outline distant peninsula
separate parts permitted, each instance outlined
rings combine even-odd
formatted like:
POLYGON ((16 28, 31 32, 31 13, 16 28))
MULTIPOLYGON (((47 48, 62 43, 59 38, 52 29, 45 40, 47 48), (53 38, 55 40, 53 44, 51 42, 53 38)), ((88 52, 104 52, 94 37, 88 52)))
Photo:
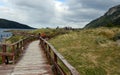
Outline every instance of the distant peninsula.
POLYGON ((27 25, 23 24, 17 22, 4 19, 1 19, 0 17, 0 28, 7 29, 34 29, 36 28, 31 27, 27 25))

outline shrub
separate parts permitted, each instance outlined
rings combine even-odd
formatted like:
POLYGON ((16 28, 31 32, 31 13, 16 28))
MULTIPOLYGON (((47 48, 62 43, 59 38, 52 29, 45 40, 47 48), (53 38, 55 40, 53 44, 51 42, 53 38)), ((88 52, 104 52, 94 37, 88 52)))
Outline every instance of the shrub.
POLYGON ((104 36, 108 38, 112 38, 114 35, 115 34, 112 30, 106 29, 107 30, 102 30, 97 34, 100 35, 104 36))
POLYGON ((95 40, 97 44, 103 44, 108 42, 108 40, 107 39, 102 37, 97 37, 99 38, 95 38, 97 39, 95 40))
POLYGON ((114 41, 119 40, 120 40, 120 33, 119 33, 115 34, 115 36, 113 38, 114 41))

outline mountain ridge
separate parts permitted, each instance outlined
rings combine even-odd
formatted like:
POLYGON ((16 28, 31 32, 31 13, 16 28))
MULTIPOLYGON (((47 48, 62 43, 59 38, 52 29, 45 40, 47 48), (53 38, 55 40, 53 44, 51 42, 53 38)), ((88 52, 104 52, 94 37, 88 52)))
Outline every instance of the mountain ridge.
POLYGON ((87 24, 84 28, 92 28, 105 27, 120 27, 120 5, 116 5, 118 6, 115 6, 111 8, 102 16, 94 20, 87 24))
POLYGON ((36 29, 34 28, 24 24, 21 24, 21 23, 9 20, 0 18, 0 28, 9 29, 36 29))

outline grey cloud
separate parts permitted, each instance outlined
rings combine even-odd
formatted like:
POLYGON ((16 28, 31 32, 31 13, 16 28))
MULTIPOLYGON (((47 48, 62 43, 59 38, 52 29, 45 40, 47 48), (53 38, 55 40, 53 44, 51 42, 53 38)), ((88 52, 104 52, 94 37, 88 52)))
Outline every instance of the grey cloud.
POLYGON ((37 24, 38 27, 38 23, 40 25, 45 25, 43 24, 48 25, 50 24, 50 19, 51 21, 52 17, 55 17, 55 13, 54 9, 55 11, 54 6, 54 2, 50 0, 43 0, 45 1, 39 0, 34 0, 36 1, 30 0, 10 0, 12 1, 8 1, 13 5, 14 5, 14 9, 20 10, 17 12, 21 12, 21 14, 26 14, 27 18, 28 16, 27 21, 23 22, 29 24, 34 24, 32 25, 37 24))
POLYGON ((64 5, 68 7, 61 11, 60 9, 55 7, 56 1, 58 0, 4 0, 9 7, 8 8, 8 9, 12 9, 14 11, 0 12, 0 17, 4 17, 10 19, 26 24, 37 27, 49 27, 66 26, 68 25, 74 27, 82 27, 89 22, 94 19, 102 15, 111 7, 120 3, 120 0, 68 0, 64 1, 67 2, 62 4, 61 3, 60 8, 64 9, 64 5), (12 14, 14 16, 11 16, 11 12, 12 14))
MULTIPOLYGON (((115 5, 120 4, 120 0, 67 0, 69 5, 70 5, 71 9, 72 8, 77 5, 78 6, 81 6, 83 8, 92 8, 100 10, 100 9, 103 10, 110 8, 110 7, 115 5)), ((78 8, 79 7, 77 7, 77 8, 78 8)), ((75 8, 74 7, 74 9, 75 9, 75 8)))
POLYGON ((97 18, 102 15, 111 7, 120 3, 120 0, 108 0, 110 1, 106 0, 67 0, 67 4, 69 7, 68 12, 69 10, 70 14, 66 14, 64 18, 65 20, 69 22, 70 21, 71 22, 78 23, 87 22, 85 23, 89 22, 94 19, 97 18))
POLYGON ((118 0, 81 0, 81 2, 83 6, 83 7, 92 8, 100 10, 105 10, 115 5, 120 3, 120 1, 118 0))

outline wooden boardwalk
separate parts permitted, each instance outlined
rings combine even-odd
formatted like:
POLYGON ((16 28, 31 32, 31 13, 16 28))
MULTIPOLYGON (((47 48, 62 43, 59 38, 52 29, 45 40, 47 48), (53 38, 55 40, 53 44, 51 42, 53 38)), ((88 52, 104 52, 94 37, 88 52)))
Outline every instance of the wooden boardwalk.
POLYGON ((51 66, 49 65, 45 56, 43 52, 39 46, 39 41, 33 41, 33 42, 29 44, 27 49, 26 50, 26 51, 21 59, 15 66, 12 72, 10 73, 12 74, 6 74, 9 75, 53 75, 51 70, 51 66))
POLYGON ((26 38, 15 43, 10 45, 1 45, 2 52, 0 54, 2 58, 2 65, 0 65, 0 75, 68 75, 69 72, 69 75, 80 75, 78 71, 65 60, 65 58, 58 52, 57 51, 52 45, 42 38, 40 36, 40 45, 39 44, 39 40, 31 42, 28 46, 27 42, 28 43, 34 39, 36 38, 26 38), (17 58, 19 54, 20 56, 22 53, 22 57, 21 60, 20 60, 14 65, 11 64, 7 65, 4 63, 8 63, 12 61, 17 61, 16 56, 17 58), (12 50, 12 53, 8 53, 9 48, 10 49, 12 50), (12 57, 12 59, 8 59, 7 61, 6 55, 8 57, 12 57), (23 47, 25 47, 25 52, 23 52, 23 47), (51 66, 48 62, 49 61, 52 65, 52 68, 51 66), (64 67, 69 70, 66 71, 64 68, 64 67), (48 60, 46 58, 46 57, 50 59, 48 60), (27 44, 27 49, 26 47, 27 44), (45 52, 42 51, 44 50, 45 52), (39 46, 41 45, 41 47, 39 46), (62 63, 59 63, 60 62, 62 63))

